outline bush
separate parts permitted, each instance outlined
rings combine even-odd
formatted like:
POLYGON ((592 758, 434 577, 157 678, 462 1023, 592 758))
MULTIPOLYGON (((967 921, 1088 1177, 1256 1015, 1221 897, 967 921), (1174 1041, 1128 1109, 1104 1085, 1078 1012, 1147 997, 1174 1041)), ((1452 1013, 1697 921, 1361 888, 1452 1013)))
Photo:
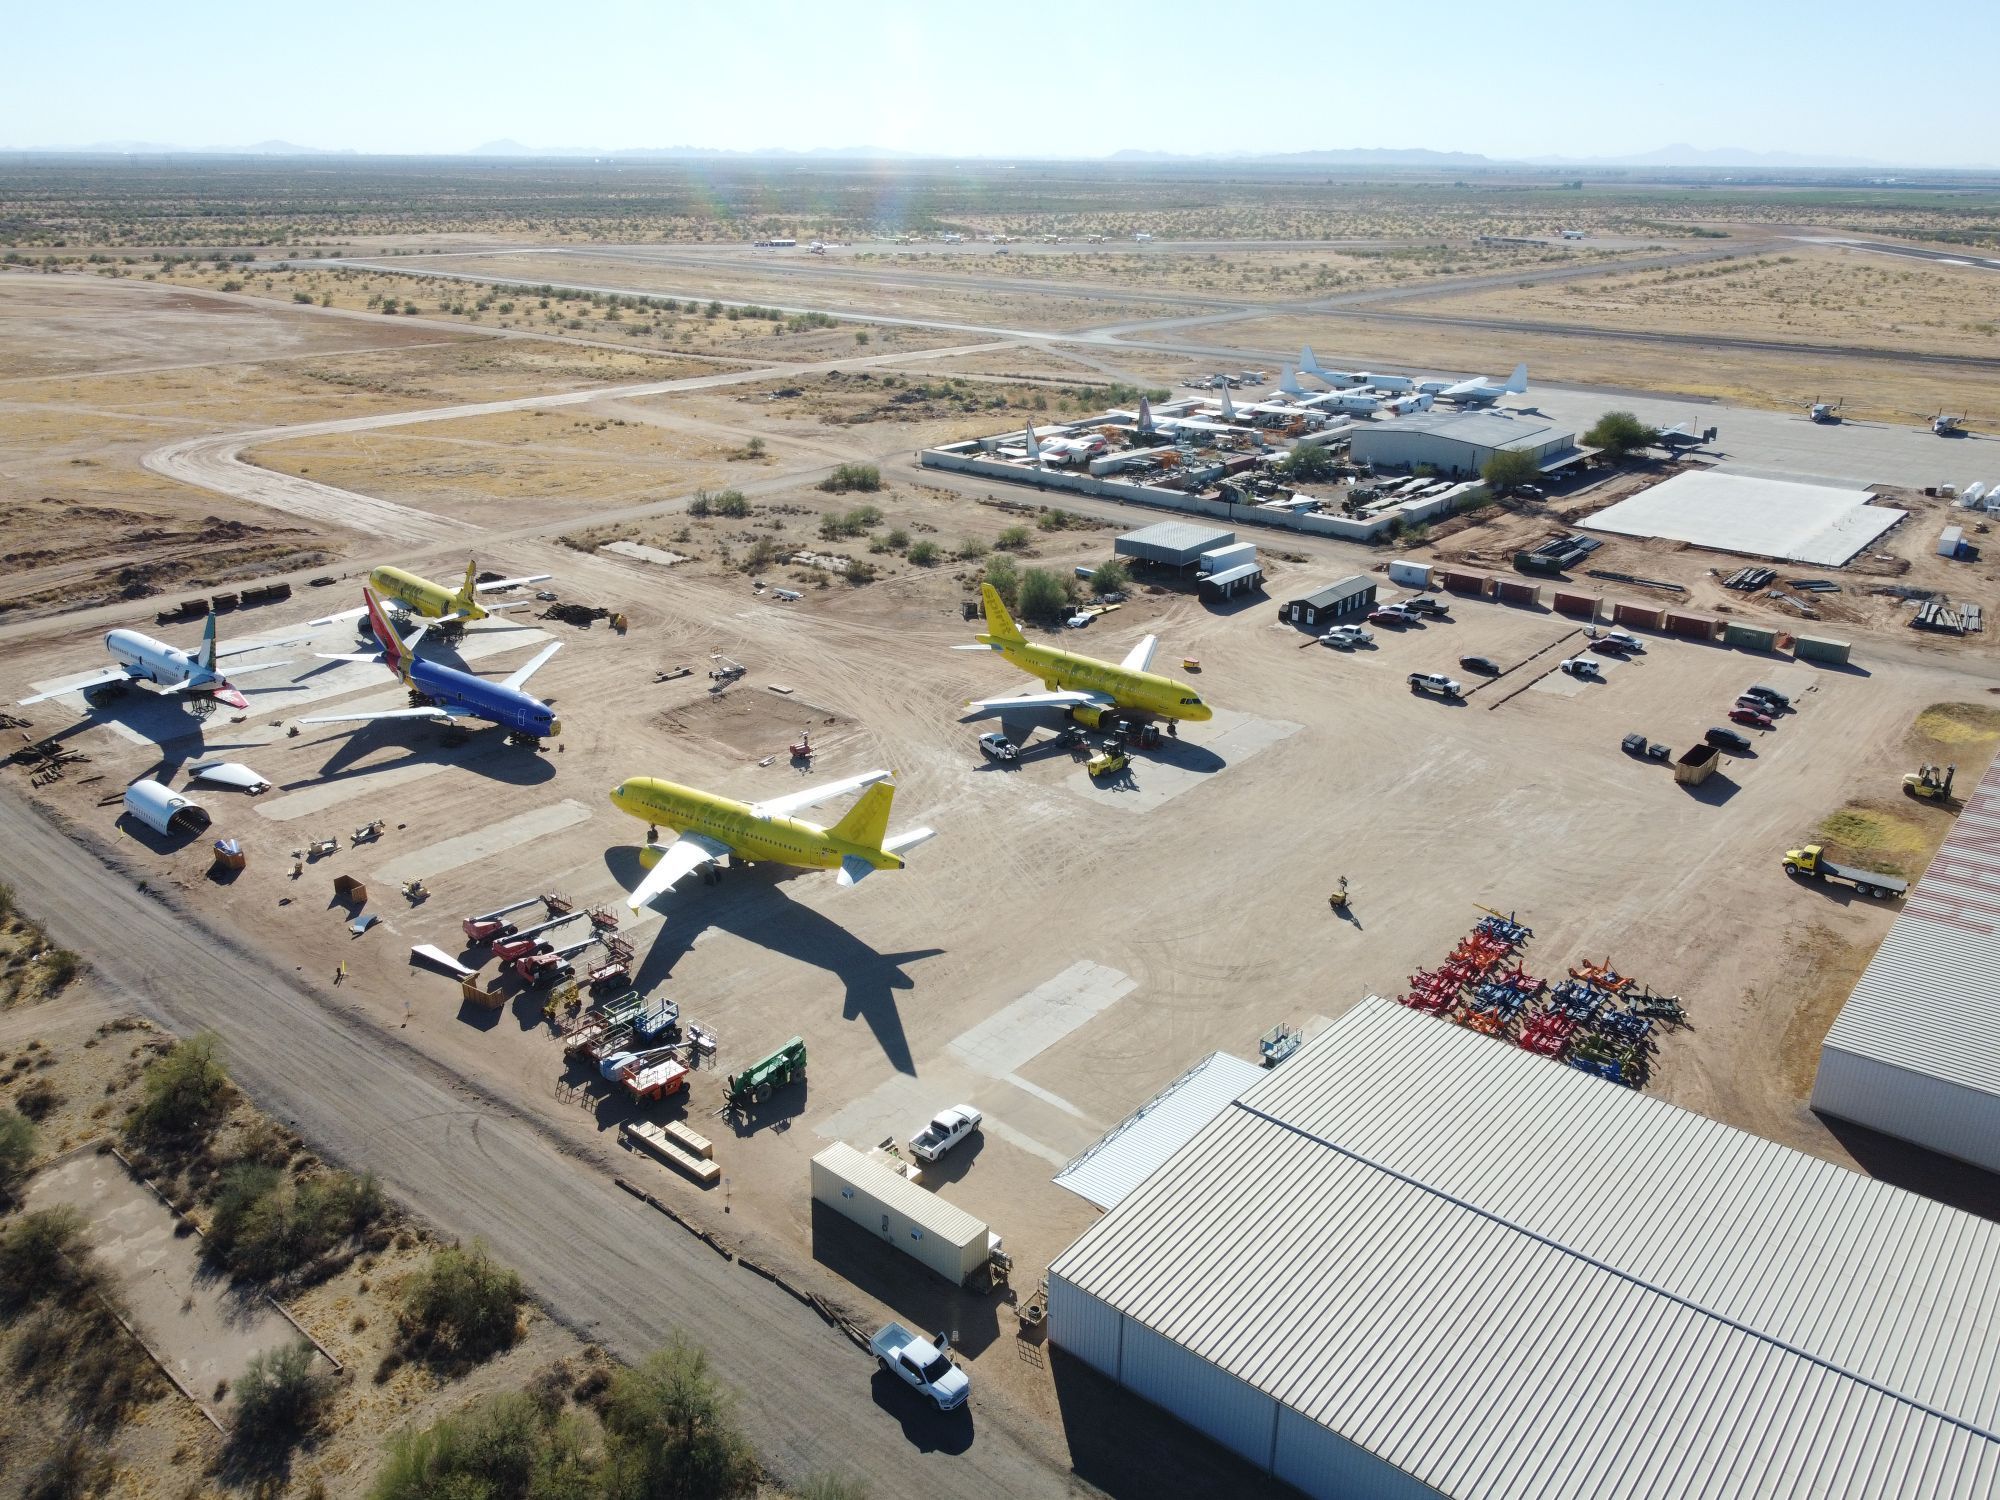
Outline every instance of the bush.
POLYGON ((848 564, 844 574, 845 580, 852 586, 864 586, 872 583, 878 579, 878 571, 874 564, 861 559, 855 559, 848 564))
POLYGON ((1019 599, 1020 581, 1018 570, 1013 558, 1004 554, 999 554, 988 558, 981 581, 993 587, 1010 610, 1015 608, 1019 599))
POLYGON ((710 503, 716 515, 734 519, 745 519, 751 514, 752 508, 748 499, 739 491, 731 489, 720 492, 711 498, 710 503))
POLYGON ((76 1292, 93 1278, 84 1258, 83 1219, 73 1207, 65 1206, 22 1213, 11 1220, 0 1238, 0 1306, 17 1307, 76 1292))
POLYGON ((29 1119, 11 1109, 0 1108, 0 1192, 10 1192, 26 1174, 35 1154, 35 1129, 29 1119))
POLYGON ((884 544, 889 550, 901 552, 911 548, 911 539, 907 530, 900 528, 895 528, 888 532, 883 539, 884 544))
POLYGON ((219 1119, 228 1098, 229 1080, 221 1062, 219 1040, 209 1032, 181 1042, 146 1066, 142 1079, 143 1097, 130 1122, 131 1134, 152 1142, 180 1141, 204 1133, 219 1119))
POLYGON ((845 463, 838 466, 833 473, 819 483, 818 488, 830 493, 843 493, 851 491, 874 492, 883 488, 879 468, 870 464, 845 463))
POLYGON ((1614 461, 1620 460, 1657 442, 1659 437, 1658 430, 1643 423, 1630 411, 1615 410, 1604 413, 1593 427, 1583 435, 1582 443, 1601 449, 1606 457, 1614 461))
POLYGON ((670 1345, 633 1368, 619 1372, 611 1383, 604 1411, 609 1476, 608 1495, 622 1497, 674 1496, 690 1500, 719 1500, 752 1494, 758 1482, 758 1466, 735 1424, 730 1399, 710 1375, 703 1352, 678 1335, 670 1345))
POLYGON ((1481 471, 1481 476, 1488 487, 1498 491, 1503 491, 1534 482, 1539 473, 1539 465, 1532 455, 1516 450, 1502 450, 1489 459, 1481 471))
POLYGON ((310 1343, 302 1341, 257 1353, 231 1388, 236 1402, 234 1441, 251 1445, 288 1448, 317 1428, 330 1392, 331 1374, 319 1367, 319 1355, 310 1343))
POLYGON ((1275 472, 1294 482, 1307 483, 1331 479, 1338 475, 1343 467, 1342 461, 1324 444, 1304 444, 1295 447, 1273 466, 1275 472))
POLYGON ((392 1441, 389 1456, 369 1492, 371 1500, 429 1500, 440 1495, 455 1500, 562 1500, 600 1495, 598 1473, 601 1463, 582 1421, 522 1392, 505 1392, 479 1400, 425 1428, 405 1430, 392 1441))
POLYGON ((1055 623, 1066 617, 1073 600, 1074 581, 1047 569, 1030 567, 1022 576, 1019 591, 1019 612, 1028 618, 1046 623, 1055 623))
POLYGON ((920 540, 909 546, 907 553, 908 560, 913 564, 924 567, 934 566, 941 558, 941 550, 936 544, 928 540, 920 540))
POLYGON ((957 559, 964 561, 975 561, 985 557, 990 549, 981 540, 968 538, 959 542, 954 554, 957 559))
POLYGON ((1100 595, 1128 591, 1131 584, 1129 570, 1123 559, 1115 557, 1094 566, 1090 583, 1093 593, 1100 595))
POLYGON ((41 1121, 59 1105, 63 1102, 64 1096, 46 1079, 37 1079, 22 1087, 17 1093, 15 1103, 17 1110, 31 1121, 41 1121))
POLYGON ((294 1184, 272 1165, 242 1161, 225 1172, 208 1240, 208 1251, 237 1275, 265 1280, 297 1271, 381 1217, 383 1198, 374 1179, 332 1170, 294 1184))
POLYGON ((1017 552, 1026 550, 1032 540, 1032 534, 1026 525, 1015 525, 1004 529, 996 539, 994 546, 1001 551, 1017 552))
POLYGON ((417 1352, 440 1353, 475 1362, 512 1345, 518 1333, 518 1307, 525 1298, 519 1274, 494 1262, 482 1244, 476 1242, 469 1248, 449 1247, 434 1254, 427 1265, 412 1276, 403 1290, 401 1320, 405 1342, 417 1352))

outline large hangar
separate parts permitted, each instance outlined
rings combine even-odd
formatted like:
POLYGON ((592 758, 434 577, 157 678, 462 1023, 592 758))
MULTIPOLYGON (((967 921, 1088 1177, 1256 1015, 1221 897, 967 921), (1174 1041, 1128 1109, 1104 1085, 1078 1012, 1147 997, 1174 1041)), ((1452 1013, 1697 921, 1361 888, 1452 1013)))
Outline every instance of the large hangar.
POLYGON ((1237 1099, 1056 1259, 1048 1271, 1049 1333, 1059 1347, 1312 1497, 1475 1496, 1490 1500, 1685 1500, 1690 1497, 1992 1496, 2000 1479, 2000 1327, 1991 1314, 2000 1227, 1386 1001, 1369 998, 1237 1099))
POLYGON ((1824 1040, 1812 1098, 1813 1108, 2000 1173, 2000 761, 1980 781, 1824 1040))
POLYGON ((1588 453, 1576 445, 1574 431, 1539 417, 1521 417, 1493 411, 1430 411, 1389 421, 1360 424, 1350 438, 1353 459, 1381 468, 1396 469, 1429 466, 1448 478, 1476 477, 1495 455, 1503 451, 1526 451, 1545 472, 1582 459, 1588 453))

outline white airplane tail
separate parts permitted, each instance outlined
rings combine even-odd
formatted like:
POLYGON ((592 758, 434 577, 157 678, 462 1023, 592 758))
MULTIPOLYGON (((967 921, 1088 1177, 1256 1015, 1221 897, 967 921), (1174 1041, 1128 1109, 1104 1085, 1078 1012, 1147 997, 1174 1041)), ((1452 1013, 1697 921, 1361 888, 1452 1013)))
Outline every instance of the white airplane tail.
POLYGON ((1516 394, 1526 393, 1528 386, 1528 365, 1524 362, 1517 365, 1504 388, 1507 393, 1516 394))
POLYGON ((217 618, 213 610, 207 615, 202 642, 196 660, 201 673, 212 678, 216 672, 217 660, 217 618))
POLYGON ((1151 433, 1154 429, 1154 421, 1148 398, 1142 396, 1139 409, 1138 430, 1143 433, 1151 433))
POLYGON ((1309 345, 1302 347, 1298 365, 1298 369, 1306 373, 1316 375, 1320 374, 1321 370, 1309 345))
POLYGON ((1027 457, 1030 461, 1038 465, 1043 461, 1039 443, 1033 430, 1032 423, 1028 423, 1025 430, 1027 457))
POLYGON ((1222 392, 1222 403, 1221 408, 1223 419, 1232 421, 1236 419, 1237 414, 1230 395, 1229 388, 1225 385, 1222 392))
POLYGON ((1296 371, 1292 365, 1286 364, 1279 385, 1279 390, 1285 394, 1295 396, 1302 396, 1306 394, 1305 390, 1300 385, 1297 379, 1296 371))

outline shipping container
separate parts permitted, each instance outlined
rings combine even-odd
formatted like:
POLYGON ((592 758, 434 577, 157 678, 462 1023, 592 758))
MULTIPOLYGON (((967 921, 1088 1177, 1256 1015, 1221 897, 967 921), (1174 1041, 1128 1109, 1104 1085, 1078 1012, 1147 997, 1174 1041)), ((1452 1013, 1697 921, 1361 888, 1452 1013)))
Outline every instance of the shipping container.
POLYGON ((1257 563, 1257 552, 1255 543, 1244 542, 1211 550, 1200 555, 1198 567, 1201 574, 1218 574, 1243 565, 1257 563))
POLYGON ((1724 630, 1724 640, 1727 645, 1747 650, 1770 651, 1775 648, 1778 632, 1774 629, 1733 621, 1727 623, 1724 630))
POLYGON ((1797 658, 1833 665, 1846 665, 1850 662, 1851 643, 1825 638, 1799 636, 1794 644, 1797 658))
POLYGON ((1568 591, 1558 590, 1553 593, 1553 607, 1556 612, 1568 616, 1593 621, 1600 617, 1603 602, 1598 596, 1568 591))
POLYGON ((1438 586, 1457 594, 1482 598, 1490 596, 1494 581, 1488 574, 1456 569, 1438 568, 1433 571, 1438 586))
POLYGON ((1389 562, 1387 571, 1390 581, 1399 585, 1420 590, 1428 589, 1433 586, 1433 569, 1430 564, 1399 559, 1389 562))
POLYGON ((1560 576, 1564 571, 1562 562, 1558 557, 1522 550, 1513 555, 1513 565, 1517 571, 1544 576, 1560 576))
POLYGON ((1691 639, 1713 641, 1719 623, 1714 617, 1678 611, 1667 611, 1664 616, 1664 627, 1669 633, 1691 639))
POLYGON ((819 1153, 810 1162, 812 1198, 913 1258, 955 1285, 961 1285, 988 1261, 993 1244, 987 1225, 888 1167, 845 1144, 836 1142, 819 1153))
POLYGON ((1630 602, 1619 602, 1613 606, 1613 619, 1616 624, 1630 627, 1657 630, 1661 628, 1665 611, 1659 606, 1630 602))
POLYGON ((1518 580, 1498 579, 1496 583, 1496 596, 1499 602, 1517 606, 1540 608, 1542 603, 1542 590, 1540 585, 1518 580))

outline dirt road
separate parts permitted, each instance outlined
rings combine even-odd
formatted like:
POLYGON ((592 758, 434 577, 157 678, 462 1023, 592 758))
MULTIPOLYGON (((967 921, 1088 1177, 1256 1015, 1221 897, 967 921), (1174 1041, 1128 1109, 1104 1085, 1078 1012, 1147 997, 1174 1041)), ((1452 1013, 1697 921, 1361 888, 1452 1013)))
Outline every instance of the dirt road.
POLYGON ((645 1354, 680 1328, 706 1347, 720 1376, 742 1395, 744 1423, 761 1456, 790 1481, 822 1468, 868 1476, 872 1494, 884 1497, 1054 1496, 1090 1493, 1056 1462, 974 1404, 969 1446, 963 1429, 937 1428, 887 1398, 878 1406, 867 1358, 784 1293, 732 1264, 614 1186, 599 1169, 564 1156, 524 1121, 292 978, 178 915, 9 795, 0 795, 0 873, 32 899, 54 938, 88 956, 106 988, 129 997, 132 1007, 183 1034, 210 1028, 223 1038, 232 1073, 265 1109, 294 1126, 330 1158, 374 1170, 392 1192, 449 1234, 481 1237, 521 1272, 558 1318, 627 1358, 645 1354))

